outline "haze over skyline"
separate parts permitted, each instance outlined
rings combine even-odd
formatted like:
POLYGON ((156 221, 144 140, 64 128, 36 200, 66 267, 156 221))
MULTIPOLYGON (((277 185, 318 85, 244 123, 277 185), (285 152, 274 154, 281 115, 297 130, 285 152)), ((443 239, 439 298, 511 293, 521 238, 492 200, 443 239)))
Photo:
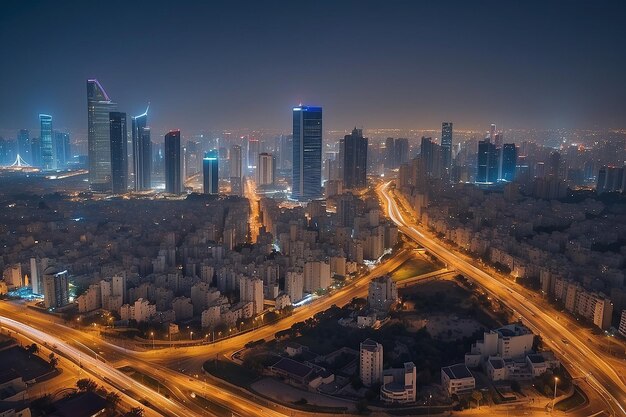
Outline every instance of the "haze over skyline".
POLYGON ((66 8, 55 3, 7 1, 0 6, 0 36, 5 64, 0 71, 0 132, 38 127, 37 113, 53 114, 55 126, 86 132, 86 78, 98 78, 118 107, 131 115, 142 113, 150 101, 151 124, 156 134, 174 127, 187 132, 241 127, 290 130, 292 107, 300 103, 324 106, 325 129, 348 129, 355 125, 367 128, 436 128, 445 120, 453 121, 459 129, 479 129, 493 121, 507 128, 625 128, 626 86, 623 79, 626 57, 625 3, 615 1, 581 2, 421 2, 226 2, 203 4, 192 2, 108 2, 106 9, 96 2, 78 3, 66 8))

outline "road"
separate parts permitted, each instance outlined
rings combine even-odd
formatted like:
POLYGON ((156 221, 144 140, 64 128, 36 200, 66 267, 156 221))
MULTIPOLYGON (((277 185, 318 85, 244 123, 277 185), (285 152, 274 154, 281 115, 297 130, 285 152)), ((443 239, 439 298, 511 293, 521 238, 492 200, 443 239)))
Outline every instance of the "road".
POLYGON ((403 233, 442 261, 449 267, 458 271, 481 286, 516 312, 531 329, 540 334, 545 342, 560 354, 566 364, 580 375, 585 376, 588 382, 605 400, 613 415, 626 416, 626 386, 612 366, 612 359, 589 348, 585 340, 581 339, 578 333, 569 329, 555 318, 558 312, 547 309, 545 305, 538 306, 532 298, 524 296, 520 286, 497 275, 488 274, 474 265, 469 258, 440 244, 437 239, 405 217, 392 193, 389 181, 378 186, 377 191, 391 220, 395 222, 403 233), (565 338, 567 343, 561 342, 565 338))

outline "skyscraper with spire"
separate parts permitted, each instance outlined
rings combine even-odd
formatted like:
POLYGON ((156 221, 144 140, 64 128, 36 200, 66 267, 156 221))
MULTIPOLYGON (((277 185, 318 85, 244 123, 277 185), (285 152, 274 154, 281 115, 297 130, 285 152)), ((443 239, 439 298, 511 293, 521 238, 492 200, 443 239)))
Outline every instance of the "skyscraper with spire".
POLYGON ((104 192, 111 190, 111 160, 110 137, 110 124, 109 113, 116 110, 117 106, 109 97, 97 79, 88 79, 87 84, 88 126, 88 156, 89 178, 90 188, 94 191, 104 192))
POLYGON ((132 137, 133 159, 134 187, 135 191, 151 190, 152 156, 152 148, 150 130, 147 124, 148 107, 143 114, 132 117, 132 137))

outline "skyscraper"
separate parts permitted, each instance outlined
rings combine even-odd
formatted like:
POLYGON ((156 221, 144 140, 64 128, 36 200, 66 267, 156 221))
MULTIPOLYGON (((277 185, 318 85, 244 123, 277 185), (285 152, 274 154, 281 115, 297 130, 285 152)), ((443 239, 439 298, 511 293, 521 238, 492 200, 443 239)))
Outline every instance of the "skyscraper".
POLYGON ((165 192, 173 194, 178 194, 182 193, 183 187, 182 182, 181 159, 180 130, 173 130, 165 135, 165 192))
POLYGON ((248 139, 247 165, 248 169, 256 169, 257 165, 257 159, 259 152, 260 148, 260 144, 258 139, 251 136, 248 139))
POLYGON ((53 136, 52 127, 52 116, 44 114, 39 114, 40 126, 40 142, 41 168, 44 170, 51 170, 56 168, 56 163, 54 156, 53 136))
POLYGON ((229 159, 230 169, 230 178, 236 177, 241 179, 242 175, 242 151, 241 146, 237 145, 233 145, 230 149, 229 159))
POLYGON ((111 189, 114 194, 122 194, 127 192, 128 180, 127 140, 127 130, 126 113, 120 112, 110 112, 110 133, 111 189))
POLYGON ((258 155, 257 174, 257 186, 266 186, 273 185, 274 181, 274 158, 272 154, 266 153, 261 153, 258 155))
POLYGON ((427 175, 433 178, 441 178, 444 170, 443 159, 444 161, 444 152, 443 147, 432 141, 432 138, 423 136, 421 139, 420 148, 420 159, 423 161, 425 170, 427 175))
POLYGON ((355 127, 350 135, 345 136, 343 142, 343 179, 345 188, 364 188, 367 184, 367 161, 368 139, 363 137, 362 130, 355 127))
POLYGON ((31 152, 31 144, 29 130, 25 129, 21 129, 18 133, 17 140, 17 151, 21 158, 31 165, 33 164, 31 152))
POLYGON ((449 169, 452 164, 453 133, 453 122, 442 122, 442 131, 441 142, 443 162, 443 166, 449 169))
POLYGON ((150 133, 150 129, 147 125, 147 119, 148 107, 143 114, 132 117, 132 136, 133 158, 133 169, 135 186, 134 187, 135 191, 151 190, 152 156, 152 147, 150 133))
POLYGON ((486 140, 480 141, 478 145, 478 167, 476 179, 476 183, 494 183, 497 181, 498 173, 498 151, 495 144, 491 143, 487 138, 486 140))
POLYGON ((395 157, 395 166, 397 167, 409 161, 409 144, 407 138, 397 138, 394 145, 395 157))
POLYGON ((505 181, 513 181, 515 180, 517 161, 517 149, 514 143, 509 144, 503 144, 502 153, 502 172, 501 179, 505 181))
POLYGON ((63 169, 67 167, 67 163, 70 161, 71 157, 70 138, 69 133, 54 131, 53 134, 54 145, 55 153, 56 165, 58 169, 63 169))
POLYGON ((321 178, 322 146, 322 107, 301 106, 293 107, 293 162, 292 185, 292 198, 302 201, 306 201, 321 197, 321 178))
POLYGON ((219 194, 218 160, 218 154, 217 150, 213 150, 206 153, 203 159, 203 192, 206 194, 219 194))
POLYGON ((112 102, 107 94, 100 84, 97 79, 89 79, 87 83, 88 127, 88 155, 89 177, 90 188, 95 191, 108 191, 111 187, 111 162, 109 113, 116 110, 116 104, 112 102))
POLYGON ((293 135, 281 135, 279 141, 279 168, 283 170, 287 170, 292 169, 293 143, 293 135))

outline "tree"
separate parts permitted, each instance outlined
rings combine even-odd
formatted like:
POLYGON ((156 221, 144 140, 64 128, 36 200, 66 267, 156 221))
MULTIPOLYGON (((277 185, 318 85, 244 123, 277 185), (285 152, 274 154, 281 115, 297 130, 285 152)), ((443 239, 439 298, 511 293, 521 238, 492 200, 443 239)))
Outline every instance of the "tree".
POLYGON ((124 417, 142 417, 144 416, 144 412, 143 408, 139 407, 134 407, 129 411, 124 414, 124 417))
POLYGON ((359 415, 360 414, 365 414, 369 411, 368 406, 368 404, 366 400, 360 400, 356 405, 356 409, 359 415))
POLYGON ((49 356, 49 364, 51 368, 55 369, 58 365, 59 360, 52 352, 49 356))
POLYGON ((111 409, 115 409, 119 404, 121 402, 121 398, 119 394, 116 392, 108 392, 105 397, 105 399, 107 403, 107 408, 111 409))
POLYGON ((477 390, 474 390, 471 395, 472 399, 474 399, 477 403, 478 407, 480 407, 480 402, 483 398, 483 396, 481 392, 477 390))
POLYGON ((28 348, 26 349, 29 355, 34 355, 38 353, 39 351, 39 347, 34 343, 26 347, 28 348))
POLYGON ((92 380, 87 378, 82 378, 84 379, 79 379, 76 383, 76 385, 79 391, 84 392, 91 392, 95 391, 97 387, 97 383, 92 380))

